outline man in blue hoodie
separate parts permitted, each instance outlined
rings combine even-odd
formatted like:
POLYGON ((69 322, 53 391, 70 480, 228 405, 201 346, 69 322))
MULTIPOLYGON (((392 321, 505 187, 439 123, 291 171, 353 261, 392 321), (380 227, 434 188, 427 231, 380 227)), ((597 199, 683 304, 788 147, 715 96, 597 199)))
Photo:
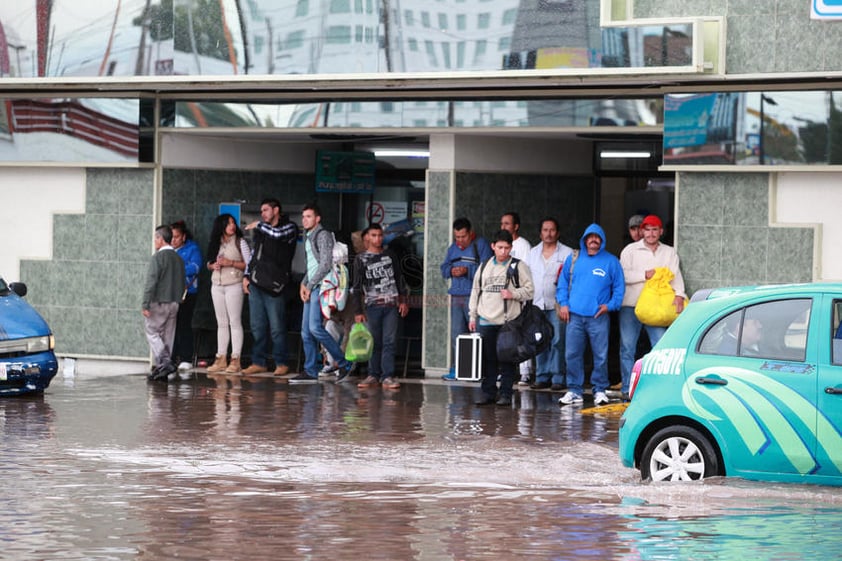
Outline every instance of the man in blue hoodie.
POLYGON ((609 384, 607 364, 610 324, 609 312, 620 310, 625 288, 623 271, 618 259, 605 250, 605 233, 598 224, 590 224, 580 239, 580 250, 566 258, 556 292, 560 318, 566 325, 566 354, 568 391, 558 402, 563 405, 583 403, 584 357, 586 342, 590 342, 594 363, 591 380, 595 405, 603 405, 609 401, 605 392, 609 384))
POLYGON ((457 336, 468 332, 469 312, 469 302, 474 276, 480 265, 492 257, 491 245, 483 237, 477 237, 471 226, 471 222, 465 217, 455 219, 453 223, 454 243, 449 247, 444 260, 440 266, 441 275, 445 280, 450 279, 451 283, 449 290, 450 298, 451 341, 451 367, 449 372, 441 377, 445 380, 455 380, 455 374, 453 366, 455 359, 457 336))

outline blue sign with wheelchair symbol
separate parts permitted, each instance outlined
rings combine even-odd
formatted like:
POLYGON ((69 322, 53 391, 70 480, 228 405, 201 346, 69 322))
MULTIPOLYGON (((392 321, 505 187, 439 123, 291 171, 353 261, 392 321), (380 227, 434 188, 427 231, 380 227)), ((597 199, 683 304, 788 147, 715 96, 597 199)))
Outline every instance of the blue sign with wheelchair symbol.
POLYGON ((812 0, 811 7, 811 19, 835 19, 842 18, 842 0, 812 0))

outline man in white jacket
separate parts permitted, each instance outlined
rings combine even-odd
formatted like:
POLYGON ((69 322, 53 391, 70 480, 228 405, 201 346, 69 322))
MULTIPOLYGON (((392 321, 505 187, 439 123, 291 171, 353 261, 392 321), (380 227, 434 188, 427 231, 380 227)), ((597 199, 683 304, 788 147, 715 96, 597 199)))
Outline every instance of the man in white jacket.
POLYGON ((641 239, 626 246, 621 253, 620 260, 625 279, 625 291, 619 316, 621 345, 620 352, 620 360, 623 398, 627 399, 631 372, 635 359, 637 344, 642 327, 646 329, 653 348, 666 331, 665 327, 643 325, 636 317, 634 309, 643 290, 646 281, 654 275, 656 268, 667 267, 675 276, 670 283, 676 294, 674 302, 677 313, 683 311, 686 296, 683 278, 679 266, 679 258, 673 247, 659 242, 664 230, 660 218, 655 215, 647 215, 640 225, 641 239))
POLYGON ((550 346, 536 357, 536 380, 529 386, 533 389, 550 389, 554 391, 561 391, 566 387, 565 340, 565 327, 561 323, 555 308, 555 293, 560 270, 566 258, 573 253, 573 249, 559 242, 559 226, 557 220, 551 217, 547 217, 542 220, 540 229, 541 243, 532 248, 527 259, 535 288, 533 304, 542 310, 554 329, 554 336, 550 346))

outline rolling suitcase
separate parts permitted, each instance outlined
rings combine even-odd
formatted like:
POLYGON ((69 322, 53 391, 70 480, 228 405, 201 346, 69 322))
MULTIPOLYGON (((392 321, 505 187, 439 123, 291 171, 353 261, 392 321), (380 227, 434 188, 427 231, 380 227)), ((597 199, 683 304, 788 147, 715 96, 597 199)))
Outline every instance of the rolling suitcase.
POLYGON ((457 380, 476 381, 481 379, 482 375, 482 339, 478 333, 472 333, 457 336, 456 349, 455 376, 457 380))

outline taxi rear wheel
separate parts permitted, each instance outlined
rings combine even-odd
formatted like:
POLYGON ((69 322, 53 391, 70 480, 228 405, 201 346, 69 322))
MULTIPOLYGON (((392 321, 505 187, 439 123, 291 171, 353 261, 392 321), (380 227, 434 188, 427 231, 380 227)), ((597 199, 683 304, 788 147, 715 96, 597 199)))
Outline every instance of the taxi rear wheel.
POLYGON ((701 479, 719 474, 717 455, 709 441, 701 432, 691 427, 683 426, 674 426, 659 430, 647 443, 642 454, 640 467, 642 479, 654 481, 688 481, 701 479))

